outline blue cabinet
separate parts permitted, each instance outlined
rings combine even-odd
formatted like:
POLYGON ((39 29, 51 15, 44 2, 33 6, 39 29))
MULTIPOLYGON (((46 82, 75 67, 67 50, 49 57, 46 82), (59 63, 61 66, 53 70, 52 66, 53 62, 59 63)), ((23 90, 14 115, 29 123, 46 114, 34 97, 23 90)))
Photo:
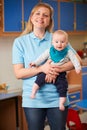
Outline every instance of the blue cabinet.
POLYGON ((87 12, 86 14, 87 10, 87 4, 75 2, 60 2, 60 28, 65 30, 68 31, 87 31, 87 12))
POLYGON ((82 95, 83 99, 87 99, 87 67, 83 67, 82 70, 82 95))
MULTIPOLYGON (((78 110, 77 106, 76 105, 77 102, 81 100, 81 88, 77 89, 76 91, 69 93, 68 98, 69 96, 69 100, 70 102, 69 107, 73 109, 78 110)), ((78 86, 77 85, 77 87, 78 87, 78 86)))
POLYGON ((22 5, 21 0, 4 0, 4 31, 6 32, 10 32, 21 31, 21 27, 22 15, 22 10, 21 12, 22 8, 22 5))
POLYGON ((67 30, 65 31, 70 31, 74 30, 74 3, 72 2, 60 2, 60 29, 67 30))
POLYGON ((76 23, 76 29, 80 31, 82 31, 87 30, 87 4, 81 3, 82 4, 78 3, 76 5, 76 21, 77 25, 76 23))
POLYGON ((21 32, 22 30, 22 25, 23 15, 24 17, 24 21, 28 21, 28 18, 30 14, 30 12, 33 7, 33 6, 37 4, 39 0, 32 0, 32 2, 29 0, 24 0, 23 6, 22 4, 22 0, 4 0, 4 32, 21 32))
POLYGON ((78 110, 78 107, 77 109, 76 103, 82 99, 82 73, 78 74, 77 74, 75 70, 72 70, 67 73, 68 85, 68 95, 70 103, 69 106, 70 107, 76 110, 78 110))
POLYGON ((77 100, 80 100, 80 92, 78 92, 80 91, 69 94, 69 98, 70 102, 73 102, 77 100))
POLYGON ((39 2, 45 2, 49 4, 53 7, 54 11, 54 30, 61 29, 68 31, 85 31, 83 30, 87 31, 87 18, 86 14, 87 10, 87 4, 82 3, 65 1, 48 0, 16 0, 3 0, 4 6, 4 12, 3 10, 4 16, 4 23, 3 21, 4 28, 4 32, 21 32, 23 29, 23 24, 25 24, 27 22, 31 11, 34 6, 35 5, 39 2))

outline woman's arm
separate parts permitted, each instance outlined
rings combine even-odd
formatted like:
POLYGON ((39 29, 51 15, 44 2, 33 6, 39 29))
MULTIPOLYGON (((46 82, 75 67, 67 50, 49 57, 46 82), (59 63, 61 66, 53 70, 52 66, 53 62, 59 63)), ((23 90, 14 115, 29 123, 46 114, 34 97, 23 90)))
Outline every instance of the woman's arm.
MULTIPOLYGON (((59 75, 60 72, 67 71, 74 69, 73 65, 70 60, 69 62, 68 62, 60 66, 56 66, 49 63, 51 63, 51 60, 48 60, 46 63, 40 66, 31 68, 24 68, 23 64, 14 64, 13 67, 16 78, 19 79, 27 78, 37 75, 37 74, 42 72, 46 74, 46 82, 51 82, 55 80, 57 75, 59 75)), ((77 53, 77 55, 79 59, 80 60, 79 56, 78 55, 77 53)))
POLYGON ((71 61, 68 62, 60 66, 55 66, 53 70, 52 71, 48 71, 50 72, 46 75, 45 81, 46 79, 46 82, 51 83, 53 81, 54 83, 57 76, 58 76, 60 72, 68 71, 74 69, 73 65, 71 61))
POLYGON ((57 68, 55 68, 55 71, 59 72, 57 73, 67 71, 74 69, 74 67, 71 61, 68 62, 60 66, 57 66, 57 68))
MULTIPOLYGON (((46 82, 53 82, 51 81, 55 82, 56 77, 58 76, 60 72, 69 71, 73 69, 74 69, 74 67, 71 61, 68 62, 60 66, 55 66, 53 71, 50 71, 49 74, 46 75, 46 80, 45 78, 46 82)), ((79 55, 76 53, 76 55, 81 65, 82 65, 82 61, 79 55)))
POLYGON ((28 68, 24 68, 23 65, 24 64, 15 64, 13 65, 14 73, 17 79, 21 79, 31 77, 39 73, 40 69, 39 71, 39 67, 28 68))
POLYGON ((34 67, 30 68, 32 67, 28 68, 24 68, 23 64, 14 64, 13 67, 16 78, 19 79, 27 78, 37 75, 37 74, 42 72, 46 74, 52 73, 50 72, 55 68, 52 67, 50 63, 52 61, 48 60, 45 64, 42 65, 37 67, 34 67))

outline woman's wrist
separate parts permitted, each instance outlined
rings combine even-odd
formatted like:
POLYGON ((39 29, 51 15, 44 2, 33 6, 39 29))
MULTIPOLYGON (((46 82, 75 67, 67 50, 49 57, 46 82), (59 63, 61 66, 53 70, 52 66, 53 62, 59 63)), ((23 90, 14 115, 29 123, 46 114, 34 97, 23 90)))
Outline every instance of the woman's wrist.
POLYGON ((42 69, 43 71, 42 66, 43 65, 38 66, 37 69, 38 73, 44 72, 42 71, 42 69))
POLYGON ((74 67, 71 61, 68 62, 60 66, 60 72, 68 71, 74 69, 74 67))

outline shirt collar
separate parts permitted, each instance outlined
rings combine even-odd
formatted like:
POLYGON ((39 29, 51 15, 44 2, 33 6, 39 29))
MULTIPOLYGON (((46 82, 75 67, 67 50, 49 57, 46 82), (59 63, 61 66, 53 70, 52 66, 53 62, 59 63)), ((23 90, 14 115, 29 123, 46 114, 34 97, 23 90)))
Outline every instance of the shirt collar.
MULTIPOLYGON (((46 32, 43 38, 39 40, 48 40, 49 38, 50 33, 47 31, 46 32)), ((31 32, 30 35, 33 39, 39 39, 35 36, 34 32, 31 32)))

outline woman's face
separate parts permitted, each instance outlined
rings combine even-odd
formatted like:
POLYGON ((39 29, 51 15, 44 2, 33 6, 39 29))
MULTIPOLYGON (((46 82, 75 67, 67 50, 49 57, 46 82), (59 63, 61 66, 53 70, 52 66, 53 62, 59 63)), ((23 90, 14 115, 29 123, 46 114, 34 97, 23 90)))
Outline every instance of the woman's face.
POLYGON ((34 27, 35 28, 44 29, 49 25, 50 21, 50 12, 48 8, 44 7, 41 7, 36 10, 38 11, 35 11, 33 15, 31 17, 31 21, 34 27))

